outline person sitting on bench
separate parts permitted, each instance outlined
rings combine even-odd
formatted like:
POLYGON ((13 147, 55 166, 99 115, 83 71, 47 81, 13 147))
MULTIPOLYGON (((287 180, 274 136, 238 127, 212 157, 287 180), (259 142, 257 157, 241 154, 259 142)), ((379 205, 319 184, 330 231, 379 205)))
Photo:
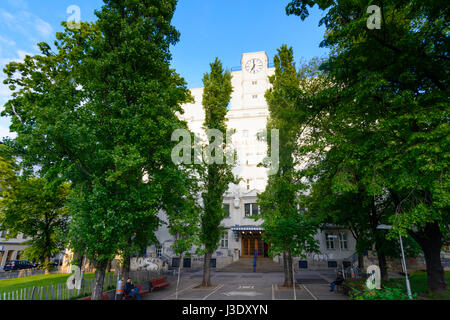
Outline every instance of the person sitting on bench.
POLYGON ((142 300, 141 299, 139 292, 139 287, 137 287, 133 284, 131 279, 129 277, 126 282, 124 290, 127 296, 136 296, 137 301, 138 300, 142 300))
POLYGON ((337 277, 335 281, 330 284, 330 291, 333 292, 335 287, 335 285, 340 285, 342 284, 344 280, 343 275, 341 271, 338 271, 337 277))

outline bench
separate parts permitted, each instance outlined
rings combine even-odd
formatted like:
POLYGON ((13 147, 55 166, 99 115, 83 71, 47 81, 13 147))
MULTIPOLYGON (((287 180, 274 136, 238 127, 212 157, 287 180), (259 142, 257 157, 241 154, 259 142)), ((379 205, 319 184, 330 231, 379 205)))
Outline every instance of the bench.
MULTIPOLYGON (((139 294, 142 295, 150 292, 150 290, 144 290, 142 284, 136 284, 135 287, 139 288, 139 294)), ((135 298, 137 297, 134 295, 126 295, 128 294, 124 291, 123 297, 125 300, 135 298)))
MULTIPOLYGON (((103 293, 101 297, 101 300, 109 300, 108 295, 107 293, 103 293)), ((91 296, 86 297, 79 300, 91 300, 91 296)))
POLYGON ((349 287, 344 281, 342 284, 336 285, 336 291, 339 292, 344 293, 342 294, 348 295, 348 294, 351 289, 351 287, 349 287))
POLYGON ((164 280, 166 279, 162 278, 157 278, 159 279, 151 280, 149 282, 151 290, 152 291, 157 288, 162 288, 169 285, 169 283, 164 280))

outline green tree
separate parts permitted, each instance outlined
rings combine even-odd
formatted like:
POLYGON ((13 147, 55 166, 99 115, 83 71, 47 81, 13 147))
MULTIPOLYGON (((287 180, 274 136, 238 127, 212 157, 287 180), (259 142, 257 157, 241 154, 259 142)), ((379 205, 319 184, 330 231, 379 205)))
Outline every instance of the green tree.
POLYGON ((297 15, 304 19, 309 15, 308 8, 316 4, 327 13, 321 21, 327 28, 326 35, 321 45, 331 48, 331 56, 323 67, 335 84, 333 95, 329 90, 328 111, 336 136, 328 141, 331 145, 346 144, 352 153, 340 166, 349 168, 358 164, 362 182, 373 196, 387 189, 394 203, 394 214, 388 219, 394 226, 390 235, 395 238, 398 232, 412 236, 421 247, 426 259, 429 290, 435 293, 445 291, 447 286, 440 258, 444 235, 448 233, 449 220, 448 167, 448 96, 448 11, 444 1, 383 1, 379 6, 380 29, 367 28, 373 18, 367 10, 371 2, 336 1, 310 1, 294 0, 287 5, 287 13, 297 15), (371 161, 359 163, 360 154, 371 161), (343 124, 339 129, 339 121, 343 124), (363 139, 356 139, 358 135, 363 139))
POLYGON ((64 248, 65 243, 63 237, 59 236, 67 231, 68 223, 70 213, 66 205, 69 191, 69 184, 58 182, 49 183, 45 178, 41 178, 25 176, 19 176, 13 168, 13 164, 6 167, 2 165, 2 157, 0 154, 0 170, 3 178, 0 180, 0 229, 9 231, 7 237, 15 238, 20 232, 26 238, 31 238, 24 243, 29 246, 24 250, 24 256, 30 260, 42 261, 47 274, 51 268, 50 259, 53 255, 61 252, 64 248))
POLYGON ((25 58, 25 63, 11 63, 6 70, 8 78, 5 82, 14 88, 13 98, 5 106, 5 113, 14 116, 11 129, 18 133, 17 139, 8 142, 22 156, 25 165, 41 164, 43 173, 56 175, 61 174, 72 183, 73 192, 69 204, 73 213, 69 232, 71 248, 88 258, 96 268, 95 284, 91 298, 97 299, 101 297, 106 264, 118 254, 131 254, 155 241, 154 232, 160 224, 157 214, 164 206, 164 195, 183 181, 178 175, 184 176, 182 172, 171 160, 171 151, 175 144, 171 142, 171 134, 175 129, 187 127, 175 114, 182 111, 180 104, 188 101, 190 96, 184 81, 169 65, 171 57, 169 47, 178 41, 179 33, 170 25, 177 1, 157 1, 107 0, 101 10, 97 12, 98 20, 95 24, 82 23, 81 28, 57 34, 56 54, 45 44, 40 44, 42 55, 25 58), (16 80, 14 73, 19 70, 21 74, 16 80))
POLYGON ((16 176, 17 164, 13 160, 11 156, 10 152, 8 152, 8 148, 0 141, 0 191, 1 193, 6 186, 13 186, 16 181, 16 176))
POLYGON ((272 254, 283 254, 285 279, 284 286, 293 287, 293 256, 304 256, 309 252, 314 252, 318 251, 318 244, 314 237, 317 231, 317 227, 312 221, 307 219, 298 208, 300 194, 304 186, 300 181, 296 167, 299 163, 296 157, 300 134, 299 126, 293 117, 296 113, 294 99, 299 90, 302 82, 295 66, 293 54, 293 49, 283 45, 274 58, 275 68, 275 74, 268 78, 273 87, 266 92, 265 97, 267 101, 270 114, 267 124, 268 140, 268 156, 271 152, 271 133, 273 129, 279 130, 279 171, 269 177, 266 189, 258 198, 258 202, 261 207, 261 218, 264 219, 262 225, 265 231, 264 236, 267 241, 271 243, 270 250, 272 254))
POLYGON ((222 134, 222 142, 217 135, 208 136, 206 149, 209 150, 208 156, 204 157, 205 165, 205 169, 201 179, 203 183, 202 197, 203 201, 203 206, 201 216, 201 221, 200 240, 204 247, 205 252, 204 256, 203 279, 202 286, 211 286, 210 271, 210 263, 213 252, 218 248, 223 229, 220 225, 225 216, 223 208, 223 197, 230 184, 235 181, 232 171, 232 165, 226 161, 227 152, 225 135, 227 135, 226 117, 227 109, 233 89, 231 83, 231 75, 229 71, 224 71, 220 61, 217 57, 214 62, 210 64, 211 72, 205 74, 203 78, 204 88, 202 101, 205 112, 205 119, 203 127, 205 130, 214 129, 218 133, 222 134))

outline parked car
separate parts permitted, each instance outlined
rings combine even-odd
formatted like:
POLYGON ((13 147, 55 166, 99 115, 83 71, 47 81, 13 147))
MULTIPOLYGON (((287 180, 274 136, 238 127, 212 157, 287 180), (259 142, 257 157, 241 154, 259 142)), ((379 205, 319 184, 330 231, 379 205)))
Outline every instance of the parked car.
POLYGON ((24 269, 28 269, 33 268, 32 264, 27 260, 14 260, 7 262, 4 267, 4 271, 15 271, 24 269))
POLYGON ((63 259, 56 258, 52 258, 51 261, 52 263, 53 261, 54 266, 57 267, 62 265, 63 263, 63 259))

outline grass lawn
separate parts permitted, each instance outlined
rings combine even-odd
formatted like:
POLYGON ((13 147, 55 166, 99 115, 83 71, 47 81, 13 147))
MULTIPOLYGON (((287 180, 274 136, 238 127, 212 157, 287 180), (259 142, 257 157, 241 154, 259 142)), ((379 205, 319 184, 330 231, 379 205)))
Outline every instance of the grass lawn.
MULTIPOLYGON (((438 296, 428 293, 427 276, 426 272, 421 271, 417 271, 412 273, 409 278, 410 282, 411 290, 413 293, 417 293, 419 299, 429 299, 450 300, 450 288, 447 286, 447 292, 442 294, 438 296)), ((387 281, 384 285, 391 287, 397 287, 402 289, 406 291, 406 283, 404 278, 400 278, 396 279, 391 279, 387 281)), ((450 271, 445 272, 445 277, 448 285, 450 283, 450 271)))
MULTIPOLYGON (((18 278, 10 279, 4 279, 0 280, 0 293, 6 292, 6 293, 22 289, 22 288, 45 286, 66 283, 69 274, 51 274, 47 275, 38 275, 18 278)), ((84 273, 84 279, 94 279, 94 273, 84 273)))
MULTIPOLYGON (((417 293, 417 299, 427 299, 446 300, 450 300, 450 286, 447 292, 438 296, 428 293, 427 278, 427 273, 422 271, 412 272, 409 278, 412 294, 417 293)), ((395 278, 382 283, 382 285, 391 288, 400 288, 403 292, 407 293, 405 278, 395 278)), ((361 280, 351 280, 345 283, 356 290, 364 290, 365 286, 365 282, 361 280)), ((445 272, 445 277, 448 284, 450 284, 450 271, 445 272)))

